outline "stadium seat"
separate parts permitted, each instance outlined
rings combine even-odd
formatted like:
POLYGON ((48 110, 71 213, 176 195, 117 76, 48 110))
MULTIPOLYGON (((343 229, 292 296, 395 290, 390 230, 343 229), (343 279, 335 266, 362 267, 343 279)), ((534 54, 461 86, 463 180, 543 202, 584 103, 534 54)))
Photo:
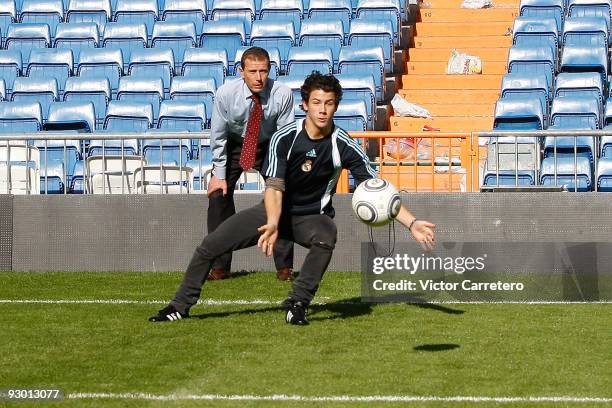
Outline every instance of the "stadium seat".
POLYGON ((203 102, 205 105, 205 112, 212 114, 213 109, 214 97, 217 88, 215 80, 209 77, 175 77, 171 84, 170 95, 171 100, 182 101, 203 102))
POLYGON ((102 128, 106 113, 106 109, 111 97, 111 91, 110 84, 107 78, 103 77, 71 77, 66 82, 66 88, 64 94, 64 102, 84 102, 89 101, 93 104, 96 121, 96 127, 102 128))
POLYGON ((0 79, 0 101, 7 101, 7 92, 5 83, 4 79, 0 79))
POLYGON ((36 78, 20 77, 15 80, 11 100, 17 102, 37 102, 41 105, 43 121, 46 121, 48 114, 48 110, 51 103, 59 100, 59 95, 57 81, 53 78, 46 79, 44 78, 36 78))
POLYGON ((399 0, 359 0, 357 4, 356 13, 356 18, 364 20, 387 20, 391 22, 392 26, 393 39, 395 44, 399 44, 400 18, 400 4, 399 0))
MULTIPOLYGON (((220 21, 209 21, 204 25, 202 35, 200 38, 200 47, 210 49, 225 49, 229 58, 233 58, 237 50, 241 47, 247 45, 245 29, 243 22, 235 20, 224 20, 220 21)), ((229 65, 233 67, 234 61, 228 60, 229 65)))
POLYGON ((30 61, 27 67, 26 74, 28 77, 43 78, 52 78, 56 79, 60 94, 63 94, 66 81, 72 74, 73 58, 71 50, 67 49, 33 49, 30 56, 30 61))
POLYGON ((501 98, 497 101, 495 111, 493 129, 498 130, 539 130, 543 129, 544 123, 544 112, 540 101, 528 95, 511 95, 501 98))
POLYGON ((64 181, 69 177, 65 173, 65 168, 62 162, 51 161, 50 159, 48 163, 44 161, 44 153, 42 153, 42 159, 40 163, 39 175, 40 183, 40 194, 62 194, 67 192, 67 185, 64 181))
POLYGON ((554 18, 557 25, 557 33, 561 34, 565 14, 563 0, 521 0, 520 7, 520 15, 523 16, 539 18, 554 18))
POLYGON ((566 45, 563 49, 560 65, 560 72, 599 72, 603 83, 607 83, 608 73, 608 49, 604 47, 582 46, 574 46, 566 45))
POLYGON ((327 20, 331 21, 335 20, 342 22, 343 29, 346 28, 344 32, 345 36, 348 35, 348 29, 352 15, 352 6, 350 0, 310 0, 308 8, 308 16, 310 20, 314 22, 322 20, 327 20))
POLYGON ((62 0, 24 0, 22 6, 20 14, 20 23, 39 23, 48 25, 50 29, 50 33, 52 38, 55 36, 56 28, 58 24, 64 20, 64 13, 62 0))
POLYGON ((301 76, 305 77, 315 70, 325 74, 333 74, 333 58, 331 49, 324 47, 292 47, 289 51, 287 66, 287 75, 301 76))
POLYGON ((338 20, 333 21, 325 20, 310 19, 304 21, 300 30, 299 41, 299 46, 326 47, 331 48, 334 59, 335 66, 337 67, 340 51, 344 43, 345 34, 342 21, 338 20))
POLYGON ((612 192, 612 160, 608 157, 603 157, 598 160, 597 175, 597 190, 600 192, 612 192))
POLYGON ((47 48, 51 46, 51 39, 48 25, 44 24, 12 24, 9 26, 5 44, 5 48, 9 50, 16 50, 21 52, 22 60, 22 68, 24 71, 29 61, 30 53, 33 48, 47 48))
POLYGON ((85 50, 96 48, 99 46, 99 31, 97 25, 94 23, 63 23, 58 25, 54 46, 55 48, 70 49, 73 55, 73 59, 75 64, 79 61, 81 52, 85 50))
POLYGON ((0 77, 4 79, 8 94, 12 92, 14 80, 20 75, 22 64, 21 57, 21 53, 16 50, 0 50, 0 77))
POLYGON ((563 45, 580 46, 609 47, 609 21, 602 17, 568 17, 564 24, 562 39, 563 45))
POLYGON ((115 94, 118 88, 119 80, 122 75, 123 69, 123 60, 121 50, 115 49, 93 49, 89 50, 83 50, 80 56, 80 60, 78 64, 77 74, 82 77, 102 77, 108 79, 113 95, 115 94))
POLYGON ((253 23, 255 16, 256 8, 253 0, 214 0, 211 12, 211 19, 215 21, 224 20, 228 20, 241 21, 247 37, 251 34, 251 26, 253 23))
POLYGON ((345 130, 351 132, 365 131, 368 123, 368 118, 366 104, 361 100, 354 100, 349 99, 341 101, 335 114, 334 115, 334 123, 345 130))
POLYGON ((83 177, 83 162, 84 161, 80 160, 76 162, 73 176, 68 188, 69 194, 84 194, 83 177))
POLYGON ((600 107, 600 112, 603 108, 604 98, 604 86, 600 75, 594 72, 579 72, 577 73, 561 73, 557 75, 555 87, 555 97, 571 95, 584 96, 597 99, 600 107))
POLYGON ((544 186, 562 186, 566 187, 568 191, 576 191, 580 192, 591 191, 592 187, 592 169, 588 158, 579 156, 575 158, 568 156, 562 156, 558 157, 547 157, 543 159, 540 172, 540 184, 544 186))
POLYGON ((0 194, 24 195, 25 194, 39 194, 40 190, 39 183, 39 168, 34 164, 30 163, 26 165, 22 164, 7 164, 4 162, 0 162, 0 194))
POLYGON ((348 45, 355 47, 364 48, 380 47, 383 49, 385 61, 385 72, 391 72, 394 63, 393 32, 393 28, 390 21, 386 20, 378 20, 371 18, 365 19, 356 19, 352 21, 349 33, 348 45))
POLYGON ((156 22, 154 28, 151 43, 152 48, 163 47, 172 49, 175 57, 175 70, 178 72, 182 65, 185 52, 188 49, 195 48, 197 44, 197 38, 194 23, 186 22, 156 22))
POLYGON ((14 0, 0 0, 0 37, 2 45, 5 41, 9 25, 17 22, 17 12, 15 2, 14 0))
POLYGON ((130 61, 131 53, 135 50, 141 50, 147 47, 148 41, 148 37, 146 25, 144 23, 136 24, 112 23, 108 23, 105 28, 103 36, 103 47, 108 48, 116 48, 121 50, 123 61, 126 65, 130 61))
POLYGON ((374 79, 376 90, 376 99, 381 102, 384 99, 386 86, 385 82, 384 67, 384 55, 381 47, 364 48, 348 47, 343 47, 340 52, 338 66, 338 74, 372 75, 374 79))
POLYGON ((196 33, 199 37, 202 33, 203 26, 207 15, 207 8, 205 0, 166 0, 161 15, 163 21, 172 22, 191 22, 194 24, 196 33))
POLYGON ((528 75, 537 75, 541 74, 545 75, 549 91, 550 92, 553 86, 553 78, 556 71, 556 60, 551 48, 546 46, 537 48, 526 46, 514 46, 510 48, 508 60, 509 73, 520 73, 528 75))
MULTIPOLYGON (((266 51, 268 52, 270 59, 270 64, 271 66, 269 76, 272 79, 276 79, 280 73, 281 59, 279 50, 276 48, 268 48, 266 51)), ((241 58, 245 50, 251 47, 249 46, 237 48, 235 56, 233 70, 230 64, 230 69, 231 73, 235 76, 239 76, 239 72, 238 70, 241 66, 241 58)))
POLYGON ((365 103, 368 116, 368 129, 373 129, 376 104, 376 100, 375 98, 376 92, 374 80, 371 75, 338 74, 336 76, 340 83, 343 89, 343 100, 361 100, 365 103))
POLYGON ((128 132, 143 132, 152 127, 153 121, 153 108, 150 103, 133 102, 114 100, 109 103, 105 120, 104 127, 107 131, 128 132))
POLYGON ((29 133, 36 132, 42 129, 43 118, 40 103, 36 102, 0 102, 0 133, 29 133))
POLYGON ((279 83, 283 83, 291 89, 293 94, 294 104, 301 104, 302 99, 301 96, 300 89, 303 83, 305 78, 302 76, 292 76, 286 75, 288 76, 280 76, 276 79, 279 83))
POLYGON ((137 194, 160 194, 158 193, 170 194, 189 193, 191 190, 190 182, 192 169, 188 167, 170 166, 146 166, 143 168, 136 168, 134 172, 134 183, 137 194))
POLYGON ((518 73, 508 73, 502 78, 501 97, 504 98, 514 95, 522 95, 538 99, 540 101, 544 115, 543 129, 548 126, 549 106, 551 98, 548 88, 545 75, 541 74, 533 75, 518 73))
POLYGON ((524 17, 520 16, 515 19, 513 29, 513 45, 529 47, 528 46, 534 47, 549 46, 553 50, 553 54, 557 59, 558 39, 558 35, 556 21, 552 18, 524 17))
POLYGON ((289 20, 293 22, 295 32, 299 32, 301 25, 303 14, 304 13, 302 0, 262 0, 261 7, 259 14, 259 18, 262 20, 266 20, 270 21, 275 20, 285 21, 289 20))
POLYGON ((147 131, 146 133, 152 137, 143 141, 143 155, 148 165, 160 166, 160 164, 174 166, 187 167, 187 163, 191 158, 191 141, 186 133, 185 139, 155 139, 155 132, 164 132, 170 131, 167 129, 160 130, 156 129, 147 131))
POLYGON ((207 113, 204 103, 195 103, 191 101, 167 100, 161 103, 157 128, 172 131, 182 131, 199 132, 204 129, 207 122, 207 113))
POLYGON ((185 57, 181 71, 181 74, 185 77, 210 77, 214 79, 216 84, 223 84, 225 78, 227 74, 228 66, 227 55, 226 51, 222 49, 218 50, 200 49, 190 49, 185 52, 185 57))
POLYGON ((258 20, 253 23, 250 42, 252 46, 258 46, 266 49, 274 47, 278 48, 281 58, 281 73, 286 70, 287 61, 289 50, 295 43, 295 33, 292 21, 270 21, 258 20))
POLYGON ((612 17, 612 5, 609 0, 568 0, 568 7, 567 5, 568 16, 573 17, 605 17, 609 22, 612 17))
POLYGON ((70 23, 97 23, 99 32, 103 32, 105 28, 106 23, 110 21, 112 17, 111 12, 111 5, 110 0, 70 0, 66 16, 66 21, 70 23))
POLYGON ((170 85, 174 69, 174 55, 172 49, 161 48, 152 49, 134 50, 131 55, 128 72, 131 76, 161 77, 163 81, 164 92, 169 92, 170 85))
POLYGON ((144 76, 130 77, 127 76, 120 79, 117 97, 117 100, 143 103, 147 103, 151 104, 153 111, 153 123, 156 123, 159 112, 161 102, 164 98, 164 91, 162 78, 156 77, 151 77, 142 75, 144 76))
POLYGON ((118 0, 116 8, 114 11, 114 21, 119 23, 136 24, 145 24, 150 39, 153 29, 154 24, 158 19, 158 11, 157 0, 118 0))
MULTIPOLYGON (((600 139, 600 146, 601 158, 612 159, 612 136, 602 136, 600 139)), ((612 126, 612 99, 608 99, 605 106, 604 110, 603 129, 609 130, 612 126)))
POLYGON ((187 162, 186 166, 192 169, 190 182, 191 184, 192 192, 202 193, 206 191, 208 182, 212 174, 212 164, 210 163, 207 164, 204 160, 195 159, 187 162))
POLYGON ((127 155, 120 157, 118 155, 98 156, 89 156, 85 161, 87 170, 87 191, 91 194, 129 194, 134 193, 133 177, 135 170, 145 166, 146 164, 142 158, 137 156, 127 155))

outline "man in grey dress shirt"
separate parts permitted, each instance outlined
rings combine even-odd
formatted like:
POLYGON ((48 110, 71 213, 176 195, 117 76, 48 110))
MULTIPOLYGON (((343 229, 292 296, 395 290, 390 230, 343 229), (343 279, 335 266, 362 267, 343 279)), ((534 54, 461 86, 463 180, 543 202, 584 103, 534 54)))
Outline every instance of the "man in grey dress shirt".
MULTIPOLYGON (((258 94, 263 113, 260 124, 256 158, 253 168, 259 170, 267 153, 270 140, 276 130, 294 121, 292 89, 269 78, 270 60, 267 50, 257 47, 252 47, 243 53, 240 67, 241 78, 227 83, 217 89, 211 123, 211 146, 213 158, 213 174, 208 186, 209 205, 207 222, 209 234, 213 231, 225 220, 236 213, 233 196, 236 183, 243 171, 239 162, 249 115, 254 105, 253 96, 258 94)), ((281 280, 288 280, 292 278, 293 257, 293 243, 289 241, 278 242, 274 255, 274 259, 277 270, 277 277, 281 280)), ((228 278, 231 268, 231 252, 218 258, 214 263, 208 279, 214 280, 228 278)))

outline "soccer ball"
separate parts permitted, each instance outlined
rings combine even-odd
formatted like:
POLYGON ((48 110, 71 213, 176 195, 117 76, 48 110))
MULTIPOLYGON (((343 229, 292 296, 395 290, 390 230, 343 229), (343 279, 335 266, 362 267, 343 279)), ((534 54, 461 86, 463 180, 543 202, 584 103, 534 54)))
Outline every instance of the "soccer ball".
POLYGON ((400 210, 401 204, 401 199, 397 189, 392 184, 385 180, 377 178, 367 180, 359 185, 354 192, 352 199, 352 206, 353 210, 359 219, 366 224, 374 227, 386 225, 396 218, 400 210))

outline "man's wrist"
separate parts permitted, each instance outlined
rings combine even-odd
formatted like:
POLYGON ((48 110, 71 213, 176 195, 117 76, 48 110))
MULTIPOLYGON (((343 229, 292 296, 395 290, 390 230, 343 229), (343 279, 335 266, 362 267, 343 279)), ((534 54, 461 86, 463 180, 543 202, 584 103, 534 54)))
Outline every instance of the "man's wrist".
POLYGON ((415 218, 409 223, 408 228, 411 233, 412 228, 417 221, 417 218, 415 218))

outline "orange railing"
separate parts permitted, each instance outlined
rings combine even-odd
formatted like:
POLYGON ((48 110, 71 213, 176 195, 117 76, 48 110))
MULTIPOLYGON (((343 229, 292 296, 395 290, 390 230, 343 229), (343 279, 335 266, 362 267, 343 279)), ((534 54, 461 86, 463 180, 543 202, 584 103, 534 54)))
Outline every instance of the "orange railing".
MULTIPOLYGON (((479 191, 479 153, 477 136, 471 133, 413 132, 354 132, 350 135, 360 142, 371 158, 376 157, 371 163, 381 177, 391 182, 401 191, 415 192, 468 192, 479 191)), ((337 193, 349 193, 349 174, 344 170, 337 187, 337 193)))

